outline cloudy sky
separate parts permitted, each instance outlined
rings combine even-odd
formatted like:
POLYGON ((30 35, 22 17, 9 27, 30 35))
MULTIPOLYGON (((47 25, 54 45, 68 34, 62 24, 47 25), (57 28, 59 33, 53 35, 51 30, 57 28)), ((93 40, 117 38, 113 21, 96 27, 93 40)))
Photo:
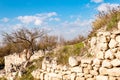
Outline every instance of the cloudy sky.
POLYGON ((120 0, 0 0, 0 34, 3 32, 10 32, 14 30, 17 30, 24 27, 32 29, 33 28, 42 28, 50 31, 49 35, 50 34, 59 35, 65 36, 66 39, 71 39, 75 37, 80 34, 81 35, 87 35, 91 30, 91 22, 95 19, 95 15, 99 12, 97 11, 107 11, 107 7, 115 7, 120 5, 120 0))

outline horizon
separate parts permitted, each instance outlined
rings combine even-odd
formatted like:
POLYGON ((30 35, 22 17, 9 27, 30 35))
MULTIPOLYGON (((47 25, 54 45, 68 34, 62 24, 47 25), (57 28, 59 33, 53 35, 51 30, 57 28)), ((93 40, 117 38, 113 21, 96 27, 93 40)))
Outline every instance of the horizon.
MULTIPOLYGON (((55 1, 45 0, 44 1, 40 0, 35 0, 37 1, 32 0, 26 1, 28 0, 19 0, 21 1, 15 0, 11 0, 11 2, 8 0, 1 0, 0 3, 0 11, 1 9, 0 18, 0 34, 1 36, 2 32, 9 32, 20 29, 21 28, 27 28, 31 29, 34 28, 41 28, 50 31, 50 33, 49 34, 66 37, 64 38, 68 40, 75 38, 79 35, 87 36, 90 32, 92 30, 92 26, 91 24, 95 19, 95 15, 99 14, 97 13, 103 11, 107 11, 107 7, 113 8, 119 6, 120 6, 120 1, 118 0, 59 0, 55 1)), ((1 38, 0 40, 2 40, 1 38)))

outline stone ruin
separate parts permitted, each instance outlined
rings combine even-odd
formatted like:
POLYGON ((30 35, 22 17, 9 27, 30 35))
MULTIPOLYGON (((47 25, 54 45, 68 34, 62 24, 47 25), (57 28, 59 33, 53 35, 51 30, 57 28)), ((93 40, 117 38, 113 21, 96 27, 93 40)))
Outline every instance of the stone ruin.
MULTIPOLYGON (((70 66, 62 65, 58 64, 57 62, 57 58, 52 59, 49 57, 45 57, 42 62, 42 68, 40 69, 35 70, 31 73, 34 78, 42 80, 120 80, 120 21, 118 24, 118 30, 110 31, 99 31, 95 37, 92 37, 90 41, 89 40, 90 46, 90 53, 96 57, 94 58, 82 58, 78 61, 76 57, 71 56, 68 61, 69 65, 70 66)), ((19 65, 24 64, 25 64, 26 60, 25 54, 20 57, 16 54, 12 54, 14 55, 5 56, 5 69, 6 73, 10 73, 10 74, 6 74, 7 79, 10 80, 14 80, 14 78, 16 75, 16 71, 14 73, 14 70, 18 70, 20 71, 22 68, 21 66, 19 69, 19 65), (11 71, 11 70, 13 71, 11 75, 11 71)), ((30 58, 30 62, 31 61, 35 59, 39 59, 37 58, 41 57, 41 54, 35 54, 35 57, 34 55, 30 58)), ((21 76, 21 73, 19 72, 18 75, 19 76, 21 76)), ((39 53, 38 51, 37 53, 39 53)))
POLYGON ((36 78, 42 80, 120 80, 120 28, 120 21, 118 27, 119 30, 111 31, 104 31, 98 32, 96 36, 91 38, 90 43, 90 53, 96 57, 94 58, 81 58, 79 62, 76 57, 69 57, 68 64, 69 62, 69 66, 57 64, 57 60, 55 59, 49 60, 49 58, 45 58, 42 63, 42 69, 39 69, 35 70, 31 73, 35 79, 36 78), (52 63, 52 60, 55 62, 55 63, 52 63))

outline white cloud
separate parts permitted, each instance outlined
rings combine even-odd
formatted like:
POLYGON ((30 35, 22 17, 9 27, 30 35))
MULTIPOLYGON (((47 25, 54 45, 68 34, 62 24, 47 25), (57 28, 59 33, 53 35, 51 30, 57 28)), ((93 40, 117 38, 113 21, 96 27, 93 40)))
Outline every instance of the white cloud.
POLYGON ((63 23, 61 24, 65 27, 81 27, 90 26, 92 21, 92 19, 88 20, 80 20, 80 18, 77 18, 76 20, 69 22, 71 21, 66 21, 63 23))
POLYGON ((49 21, 60 21, 60 18, 50 18, 49 21))
POLYGON ((91 2, 99 3, 103 2, 103 0, 91 0, 91 2))
POLYGON ((120 6, 119 4, 113 4, 107 3, 103 3, 97 7, 97 10, 101 12, 104 11, 104 12, 108 12, 108 10, 112 10, 114 8, 118 8, 118 6, 120 6))
POLYGON ((23 26, 22 24, 17 24, 13 26, 13 30, 17 30, 24 27, 23 26))
POLYGON ((0 20, 3 22, 8 22, 9 20, 9 18, 4 17, 4 18, 0 20))
POLYGON ((58 21, 60 19, 58 18, 57 18, 54 16, 57 16, 57 13, 55 12, 51 12, 49 13, 43 13, 30 16, 19 16, 16 18, 22 22, 22 23, 27 24, 33 23, 34 25, 39 26, 37 25, 42 25, 43 23, 51 18, 51 19, 51 20, 58 21), (56 18, 53 18, 51 17, 54 17, 56 18))

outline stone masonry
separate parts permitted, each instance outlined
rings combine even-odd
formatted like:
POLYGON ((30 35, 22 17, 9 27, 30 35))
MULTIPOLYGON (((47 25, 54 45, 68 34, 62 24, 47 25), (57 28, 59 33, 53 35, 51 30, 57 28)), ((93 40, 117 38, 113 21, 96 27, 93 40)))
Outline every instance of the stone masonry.
MULTIPOLYGON (((85 59, 81 59, 80 61, 76 61, 78 60, 74 58, 76 57, 70 57, 68 61, 70 66, 66 66, 58 65, 56 59, 48 60, 44 59, 42 65, 42 69, 38 69, 32 72, 33 77, 42 80, 120 80, 120 30, 117 30, 115 31, 111 31, 103 32, 105 31, 98 32, 96 36, 91 38, 90 42, 91 50, 91 54, 95 55, 95 58, 93 59, 89 58, 85 59)), ((118 27, 118 29, 119 29, 120 25, 120 21, 118 27)))

